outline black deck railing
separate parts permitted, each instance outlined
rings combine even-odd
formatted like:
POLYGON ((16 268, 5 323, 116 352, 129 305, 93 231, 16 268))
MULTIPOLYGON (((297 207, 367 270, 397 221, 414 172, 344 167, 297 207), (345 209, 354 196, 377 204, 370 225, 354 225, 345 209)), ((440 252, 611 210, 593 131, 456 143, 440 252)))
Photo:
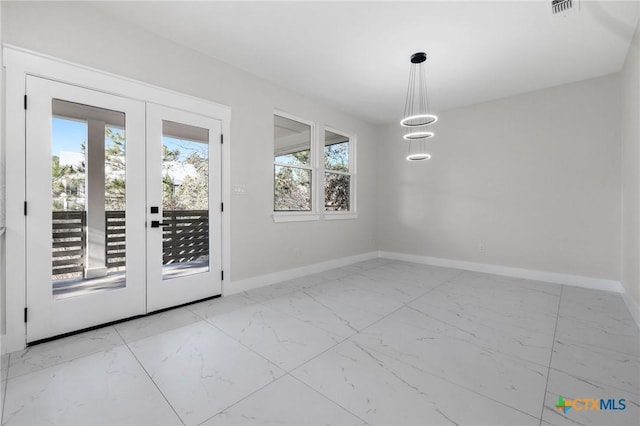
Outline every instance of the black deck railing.
POLYGON ((194 261, 202 259, 209 255, 209 222, 207 210, 165 210, 163 213, 163 222, 169 225, 162 227, 163 237, 163 265, 169 264, 194 261))
POLYGON ((126 266, 125 265, 126 255, 126 230, 125 211, 105 211, 105 234, 106 238, 105 247, 105 253, 106 265, 108 269, 112 269, 126 266))
POLYGON ((86 211, 65 211, 63 212, 53 212, 52 237, 53 237, 52 262, 52 275, 57 276, 64 276, 70 274, 75 274, 84 270, 86 247, 86 211))
MULTIPOLYGON (((163 215, 163 222, 168 224, 162 228, 163 250, 163 264, 170 264, 195 261, 206 258, 209 254, 209 222, 207 210, 164 210, 163 215)), ((76 276, 85 269, 87 232, 86 231, 86 211, 55 211, 53 215, 52 275, 56 279, 76 276)), ((126 220, 124 211, 105 211, 105 250, 106 266, 110 271, 114 271, 125 266, 126 256, 126 220)))

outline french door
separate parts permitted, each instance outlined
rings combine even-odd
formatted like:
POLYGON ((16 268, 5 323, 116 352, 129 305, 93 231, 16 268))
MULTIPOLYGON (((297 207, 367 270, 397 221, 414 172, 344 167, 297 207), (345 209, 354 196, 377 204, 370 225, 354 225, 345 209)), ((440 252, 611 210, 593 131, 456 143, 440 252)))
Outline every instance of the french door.
POLYGON ((221 293, 221 175, 220 170, 221 148, 220 144, 221 124, 218 120, 154 104, 147 104, 147 224, 147 277, 148 287, 147 298, 148 310, 152 311, 204 298, 221 293))
POLYGON ((220 147, 211 141, 219 140, 220 122, 210 118, 28 75, 26 83, 28 106, 26 117, 26 196, 27 304, 28 310, 27 343, 180 304, 221 293, 220 266, 221 253, 220 210, 212 208, 220 201, 220 147))

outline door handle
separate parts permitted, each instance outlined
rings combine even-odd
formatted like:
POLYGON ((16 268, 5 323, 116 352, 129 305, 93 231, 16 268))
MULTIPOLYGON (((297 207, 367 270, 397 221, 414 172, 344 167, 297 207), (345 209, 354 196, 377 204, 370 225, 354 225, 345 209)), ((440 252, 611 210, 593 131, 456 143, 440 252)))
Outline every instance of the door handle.
POLYGON ((170 226, 171 224, 158 221, 159 220, 152 220, 151 223, 151 227, 154 228, 162 227, 166 226, 170 226))

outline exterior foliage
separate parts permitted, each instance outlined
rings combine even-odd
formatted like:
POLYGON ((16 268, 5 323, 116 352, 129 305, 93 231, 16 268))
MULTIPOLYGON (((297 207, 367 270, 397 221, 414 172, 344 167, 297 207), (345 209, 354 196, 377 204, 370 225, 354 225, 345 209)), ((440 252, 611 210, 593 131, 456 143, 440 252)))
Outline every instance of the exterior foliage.
MULTIPOLYGON (((206 149, 192 146, 198 142, 184 141, 184 148, 171 149, 162 144, 163 170, 162 182, 163 190, 163 209, 172 210, 208 210, 208 157, 206 149), (177 179, 171 169, 180 169, 182 178, 177 179)), ((82 211, 86 209, 86 170, 84 158, 86 158, 86 142, 81 147, 81 156, 84 160, 74 165, 67 164, 61 165, 60 156, 52 156, 52 206, 54 211, 82 211)), ((124 132, 106 127, 105 132, 105 211, 125 211, 126 190, 125 137, 124 132)))
MULTIPOLYGON (((312 196, 311 171, 297 165, 310 165, 310 150, 304 150, 276 157, 274 169, 274 211, 311 211, 312 196)), ((349 141, 325 146, 324 152, 324 203, 326 211, 350 211, 350 205, 349 145, 349 141)))
POLYGON ((331 145, 325 146, 325 170, 339 172, 343 173, 339 173, 325 172, 325 179, 324 194, 325 206, 326 211, 348 211, 350 208, 350 186, 349 165, 349 146, 348 142, 344 142, 331 145))
MULTIPOLYGON (((311 188, 311 171, 304 168, 292 166, 276 165, 274 171, 275 176, 274 185, 274 211, 311 211, 311 206, 312 195, 311 188)), ((277 163, 300 164, 310 164, 310 150, 304 150, 274 158, 277 163)))

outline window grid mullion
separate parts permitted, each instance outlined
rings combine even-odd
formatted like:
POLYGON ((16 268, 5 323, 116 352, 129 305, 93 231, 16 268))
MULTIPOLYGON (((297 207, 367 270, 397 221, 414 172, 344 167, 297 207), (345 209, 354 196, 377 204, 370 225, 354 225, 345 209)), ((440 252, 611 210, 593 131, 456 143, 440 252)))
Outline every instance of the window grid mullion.
POLYGON ((287 167, 303 169, 308 170, 313 170, 313 168, 309 166, 299 165, 290 164, 286 163, 274 162, 274 166, 287 167))
POLYGON ((350 172, 336 171, 329 169, 324 169, 324 173, 331 173, 345 175, 352 175, 352 173, 350 172))

